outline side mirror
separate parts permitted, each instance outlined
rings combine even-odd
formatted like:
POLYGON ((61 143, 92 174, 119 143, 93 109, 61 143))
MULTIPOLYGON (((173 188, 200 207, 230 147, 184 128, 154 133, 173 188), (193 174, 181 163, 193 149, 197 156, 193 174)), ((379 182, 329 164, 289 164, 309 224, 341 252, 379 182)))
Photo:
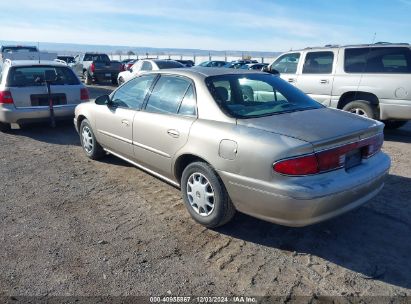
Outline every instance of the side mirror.
POLYGON ((110 102, 110 98, 109 95, 104 95, 97 97, 95 100, 95 104, 100 105, 109 105, 111 101, 110 102))
POLYGON ((45 71, 44 80, 45 82, 49 82, 49 83, 57 81, 57 74, 55 70, 47 70, 45 71))
POLYGON ((264 66, 261 70, 261 71, 269 73, 274 75, 278 75, 280 74, 278 70, 271 68, 269 67, 271 66, 264 66))

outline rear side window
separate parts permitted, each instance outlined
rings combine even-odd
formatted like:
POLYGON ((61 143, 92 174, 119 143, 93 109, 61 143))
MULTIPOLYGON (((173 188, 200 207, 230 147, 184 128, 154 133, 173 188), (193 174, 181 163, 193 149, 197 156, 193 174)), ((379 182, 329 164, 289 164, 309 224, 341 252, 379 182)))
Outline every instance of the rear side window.
POLYGON ((370 48, 350 48, 345 50, 345 57, 344 64, 345 72, 350 73, 394 73, 407 74, 411 73, 411 50, 407 47, 374 47, 370 48))
POLYGON ((290 54, 286 54, 280 57, 272 64, 272 68, 276 70, 281 73, 295 74, 297 70, 298 63, 300 58, 300 53, 292 53, 290 54))
POLYGON ((330 52, 326 51, 328 52, 310 52, 306 54, 305 60, 302 73, 305 74, 330 74, 332 71, 333 62, 334 58, 334 52, 330 52))
MULTIPOLYGON (((191 84, 191 82, 181 77, 171 76, 162 76, 157 82, 151 94, 147 103, 146 110, 149 112, 160 113, 177 114, 181 103, 187 92, 191 84)), ((182 111, 186 111, 183 108, 182 111)))
POLYGON ((144 62, 143 63, 141 69, 143 71, 148 71, 152 70, 152 64, 150 62, 146 61, 144 62))
POLYGON ((8 80, 8 86, 15 87, 40 86, 44 85, 44 80, 46 70, 54 70, 57 75, 57 81, 53 82, 54 85, 76 85, 80 84, 78 79, 70 68, 66 67, 40 66, 33 66, 29 67, 12 67, 9 73, 8 80))

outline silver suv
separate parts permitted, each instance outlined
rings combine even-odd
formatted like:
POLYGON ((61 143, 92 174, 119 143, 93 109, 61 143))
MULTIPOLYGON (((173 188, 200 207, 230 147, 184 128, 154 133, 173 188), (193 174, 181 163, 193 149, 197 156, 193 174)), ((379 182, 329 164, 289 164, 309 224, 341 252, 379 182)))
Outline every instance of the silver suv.
POLYGON ((331 46, 291 51, 283 54, 270 64, 269 69, 274 69, 281 73, 281 77, 324 105, 344 110, 371 118, 384 121, 387 128, 399 128, 411 119, 411 48, 409 44, 378 43, 370 45, 331 46))
POLYGON ((70 68, 64 64, 53 61, 43 60, 38 61, 28 60, 22 60, 12 61, 7 59, 3 65, 0 76, 0 131, 5 131, 11 128, 11 123, 15 123, 20 124, 29 122, 49 119, 49 102, 46 87, 43 80, 46 71, 54 71, 57 77, 56 81, 51 84, 51 94, 54 106, 54 114, 57 119, 74 117, 74 108, 82 102, 88 101, 89 97, 88 90, 70 68))

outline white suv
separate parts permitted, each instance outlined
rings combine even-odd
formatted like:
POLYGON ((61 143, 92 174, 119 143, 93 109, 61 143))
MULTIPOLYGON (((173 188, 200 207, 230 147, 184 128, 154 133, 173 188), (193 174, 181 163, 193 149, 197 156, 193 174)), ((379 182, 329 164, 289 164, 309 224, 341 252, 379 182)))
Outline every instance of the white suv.
POLYGON ((397 128, 403 126, 411 117, 411 48, 409 44, 376 43, 371 45, 329 46, 317 48, 307 48, 302 50, 290 51, 281 55, 267 69, 274 69, 280 72, 282 78, 291 83, 311 97, 324 105, 348 111, 371 118, 384 121, 387 128, 397 128))

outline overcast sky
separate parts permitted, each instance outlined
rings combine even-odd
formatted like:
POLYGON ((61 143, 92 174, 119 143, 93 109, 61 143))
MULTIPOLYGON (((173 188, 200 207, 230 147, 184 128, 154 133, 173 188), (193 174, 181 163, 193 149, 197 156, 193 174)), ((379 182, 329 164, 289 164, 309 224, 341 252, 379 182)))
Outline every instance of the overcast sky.
POLYGON ((300 0, 296 1, 288 0, 231 0, 100 0, 14 0, 10 1, 0 0, 1 40, 31 41, 134 46, 169 48, 193 48, 223 50, 266 51, 280 51, 304 47, 330 44, 372 43, 376 32, 375 41, 410 42, 411 22, 411 0, 300 0))

